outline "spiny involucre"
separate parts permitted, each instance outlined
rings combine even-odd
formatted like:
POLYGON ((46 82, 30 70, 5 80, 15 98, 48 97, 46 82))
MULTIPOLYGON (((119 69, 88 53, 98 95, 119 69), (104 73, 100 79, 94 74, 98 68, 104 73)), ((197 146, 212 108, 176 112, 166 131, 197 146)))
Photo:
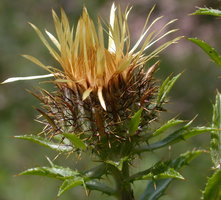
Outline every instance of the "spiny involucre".
POLYGON ((75 28, 70 26, 66 13, 62 10, 60 19, 53 10, 52 13, 55 26, 56 36, 46 30, 45 32, 51 42, 48 41, 44 35, 35 25, 31 24, 34 29, 55 60, 60 64, 60 68, 45 65, 37 59, 29 55, 23 56, 50 72, 54 77, 53 83, 57 86, 57 90, 53 92, 48 92, 42 89, 41 94, 38 98, 42 101, 42 109, 37 109, 43 118, 43 123, 46 124, 44 131, 47 135, 52 136, 64 133, 71 133, 75 134, 85 142, 92 150, 103 158, 109 156, 109 149, 116 153, 125 143, 129 145, 122 154, 128 154, 135 145, 142 141, 142 128, 146 128, 157 116, 157 110, 161 108, 156 106, 156 96, 157 88, 152 76, 158 64, 158 62, 147 69, 143 66, 149 61, 170 45, 177 42, 181 37, 178 37, 163 44, 151 52, 146 52, 151 46, 166 36, 178 30, 176 29, 165 31, 169 25, 176 20, 170 21, 157 30, 152 30, 154 25, 163 17, 159 17, 150 22, 150 17, 154 8, 152 8, 148 15, 142 32, 137 42, 132 47, 130 41, 130 34, 127 21, 131 8, 127 8, 124 12, 113 4, 110 13, 110 21, 103 26, 99 17, 96 24, 90 18, 86 8, 83 8, 83 12, 75 28), (128 128, 135 112, 140 109, 142 110, 138 128, 135 133, 130 134, 128 128), (108 41, 108 47, 105 46, 105 32, 107 33, 108 41))

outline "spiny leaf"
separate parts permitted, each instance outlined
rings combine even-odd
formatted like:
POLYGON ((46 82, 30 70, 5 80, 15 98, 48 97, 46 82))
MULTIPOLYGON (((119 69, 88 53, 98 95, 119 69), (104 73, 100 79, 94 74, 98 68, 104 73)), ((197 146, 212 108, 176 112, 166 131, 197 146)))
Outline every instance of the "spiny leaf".
POLYGON ((215 63, 221 67, 221 57, 217 52, 215 49, 205 42, 199 39, 195 38, 189 38, 187 39, 191 41, 200 47, 215 63))
POLYGON ((177 158, 176 159, 171 161, 170 164, 170 166, 177 170, 181 168, 186 165, 187 165, 194 159, 198 156, 202 154, 202 153, 206 153, 208 151, 202 150, 194 150, 192 151, 188 151, 182 154, 177 158))
POLYGON ((216 97, 216 101, 214 105, 213 106, 213 114, 212 123, 212 127, 218 129, 211 132, 211 147, 210 149, 212 161, 213 161, 215 168, 220 168, 221 166, 221 95, 218 91, 216 97))
POLYGON ((204 192, 203 193, 203 198, 201 199, 206 200, 220 200, 221 198, 221 170, 217 170, 212 176, 212 177, 209 178, 204 192))
POLYGON ((101 183, 95 180, 93 180, 85 183, 87 188, 90 190, 95 190, 99 191, 108 195, 113 195, 115 194, 115 190, 112 188, 103 183, 101 183))
POLYGON ((130 135, 134 135, 136 132, 139 126, 140 122, 141 116, 143 110, 142 108, 140 109, 133 115, 129 124, 129 133, 130 135))
POLYGON ((113 189, 107 186, 96 181, 91 181, 94 179, 101 178, 101 177, 106 171, 105 165, 102 164, 87 171, 83 174, 82 174, 77 171, 71 170, 70 168, 66 168, 61 166, 58 166, 54 164, 48 159, 50 163, 51 167, 37 167, 26 170, 25 171, 20 173, 19 175, 33 175, 44 176, 61 180, 65 180, 64 181, 59 190, 58 195, 59 196, 62 194, 66 191, 74 187, 80 185, 84 184, 83 185, 88 187, 88 189, 100 191, 110 195, 114 193, 113 189), (90 181, 87 185, 86 181, 90 181))
POLYGON ((145 176, 142 178, 147 179, 151 179, 149 178, 156 180, 160 179, 173 178, 180 179, 184 180, 184 177, 178 172, 172 168, 170 168, 165 171, 165 172, 155 175, 151 173, 150 175, 146 175, 146 178, 145 176))
POLYGON ((172 88, 174 84, 181 75, 181 73, 177 74, 179 75, 172 77, 174 78, 167 77, 167 78, 162 84, 159 90, 158 96, 157 99, 157 105, 159 105, 163 103, 164 103, 165 99, 167 95, 170 91, 172 88))
POLYGON ((107 194, 111 194, 113 191, 112 189, 96 181, 91 182, 94 178, 95 179, 101 178, 102 175, 106 173, 106 168, 104 164, 102 164, 98 166, 91 169, 87 171, 81 175, 73 177, 70 179, 66 179, 60 187, 59 189, 58 196, 62 195, 65 192, 70 189, 79 185, 83 185, 89 189, 93 190, 97 190, 103 192, 107 194), (88 182, 89 180, 89 184, 88 182))
POLYGON ((60 185, 59 191, 57 195, 58 197, 60 196, 66 191, 74 187, 84 184, 84 179, 81 177, 75 177, 77 178, 70 179, 66 179, 61 186, 60 185))
POLYGON ((167 130, 172 127, 177 125, 181 123, 185 123, 184 122, 183 120, 179 120, 172 118, 174 119, 172 119, 168 121, 154 132, 151 136, 152 137, 159 135, 167 130))
POLYGON ((163 194, 166 189, 173 179, 171 178, 169 179, 165 179, 154 181, 149 181, 145 190, 140 199, 141 200, 158 200, 163 194))
POLYGON ((186 126, 177 130, 165 138, 160 141, 147 145, 141 146, 136 148, 135 150, 138 152, 150 151, 164 147, 181 141, 206 132, 214 131, 216 129, 209 127, 198 127, 190 128, 186 126))
POLYGON ((208 15, 221 17, 221 10, 209 8, 198 8, 195 12, 190 15, 208 15))
POLYGON ((78 148, 82 150, 86 150, 87 147, 85 143, 77 136, 73 133, 74 134, 68 133, 63 133, 64 136, 69 139, 72 144, 77 148, 78 148))
MULTIPOLYGON (((169 185, 174 179, 170 178, 169 179, 157 180, 148 181, 147 186, 145 190, 140 199, 141 200, 156 200, 160 198, 164 193, 164 192, 169 185)), ((205 151, 201 150, 195 150, 193 151, 187 152, 183 154, 180 155, 177 159, 173 160, 168 163, 168 166, 176 170, 178 170, 184 166, 187 165, 195 158, 205 151)))
POLYGON ((91 169, 86 171, 84 174, 84 176, 88 177, 89 178, 99 178, 104 174, 106 173, 106 168, 105 164, 101 164, 101 165, 95 167, 91 169))
POLYGON ((33 135, 23 135, 19 136, 15 136, 15 138, 19 139, 28 140, 34 142, 43 146, 48 147, 54 150, 61 152, 69 152, 73 150, 73 147, 69 145, 57 143, 55 143, 51 141, 46 139, 39 136, 33 135))
POLYGON ((39 167, 31 168, 20 173, 19 175, 33 175, 44 176, 59 179, 64 180, 68 178, 72 178, 77 176, 80 174, 76 171, 74 171, 69 168, 65 168, 61 166, 53 165, 53 167, 39 167))
POLYGON ((131 176, 129 179, 132 182, 136 180, 145 180, 150 179, 150 180, 154 179, 155 180, 160 179, 175 178, 180 179, 184 179, 182 175, 181 175, 174 169, 169 166, 169 162, 159 162, 152 167, 148 169, 137 173, 131 176))

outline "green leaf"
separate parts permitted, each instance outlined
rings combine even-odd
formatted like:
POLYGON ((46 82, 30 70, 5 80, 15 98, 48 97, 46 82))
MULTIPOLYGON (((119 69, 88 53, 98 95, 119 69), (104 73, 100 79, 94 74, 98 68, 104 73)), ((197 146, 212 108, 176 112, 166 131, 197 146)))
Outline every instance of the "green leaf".
MULTIPOLYGON (((156 180, 148 181, 147 186, 145 190, 140 199, 141 200, 156 200, 160 198, 164 193, 166 189, 169 185, 174 179, 170 178, 168 179, 156 180)), ((187 165, 195 158, 205 151, 201 150, 193 150, 195 151, 187 152, 185 153, 180 155, 178 158, 169 162, 169 167, 173 168, 176 170, 178 170, 184 166, 187 165)))
POLYGON ((164 192, 169 185, 172 181, 174 179, 170 178, 172 179, 166 179, 154 181, 148 181, 147 187, 146 188, 140 199, 141 200, 158 200, 164 193, 164 192))
POLYGON ((103 161, 106 163, 112 165, 117 168, 121 171, 123 167, 124 162, 128 161, 129 159, 127 156, 122 158, 118 161, 108 160, 103 161))
POLYGON ((204 192, 203 193, 203 200, 220 200, 221 198, 221 170, 217 170, 212 176, 212 177, 209 178, 204 192))
POLYGON ((177 130, 165 138, 157 142, 151 144, 140 146, 136 148, 135 147, 135 151, 139 153, 142 152, 146 151, 150 151, 164 147, 172 144, 177 143, 183 140, 185 140, 194 136, 207 132, 213 131, 216 129, 209 127, 199 127, 189 128, 189 124, 187 124, 187 125, 177 130))
POLYGON ((204 150, 195 150, 191 151, 188 151, 182 154, 177 158, 176 159, 171 161, 169 166, 170 166, 177 170, 181 168, 186 165, 189 165, 190 162, 197 157, 203 153, 204 153, 208 152, 204 150))
POLYGON ((113 195, 115 194, 115 190, 103 183, 101 183, 95 180, 92 180, 85 182, 87 179, 88 178, 79 177, 75 177, 77 178, 70 179, 66 179, 61 186, 60 185, 59 191, 57 196, 59 197, 60 196, 65 192, 70 189, 72 189, 72 188, 80 185, 84 185, 85 189, 88 188, 86 189, 92 190, 96 190, 109 195, 113 195))
MULTIPOLYGON (((153 177, 152 174, 146 176, 148 180, 150 178, 155 180, 162 179, 173 178, 180 179, 184 180, 184 177, 178 172, 172 168, 170 168, 168 169, 162 173, 155 175, 153 173, 153 177)), ((145 180, 145 177, 144 178, 145 180)))
POLYGON ((63 180, 68 178, 72 178, 79 175, 80 174, 76 171, 71 170, 70 168, 66 168, 59 166, 53 165, 53 167, 37 167, 26 170, 20 173, 19 175, 33 175, 44 176, 59 179, 63 180))
POLYGON ((198 8, 195 12, 190 15, 207 15, 216 16, 220 17, 221 15, 221 10, 209 8, 198 8))
POLYGON ((69 139, 72 144, 77 148, 78 148, 82 150, 86 150, 87 146, 86 145, 79 137, 74 134, 70 133, 63 133, 64 136, 69 139))
POLYGON ((87 188, 90 190, 95 190, 99 191, 108 195, 113 195, 115 194, 115 190, 112 188, 103 183, 101 183, 95 180, 93 180, 85 183, 87 188))
POLYGON ((152 167, 148 169, 137 173, 133 175, 129 178, 129 181, 134 182, 132 181, 139 180, 144 180, 151 179, 149 180, 165 179, 169 178, 184 179, 183 176, 174 169, 170 167, 169 166, 169 162, 159 162, 152 167))
POLYGON ((92 178, 99 178, 104 174, 106 173, 106 168, 105 164, 101 164, 101 165, 95 167, 91 169, 86 171, 84 174, 85 177, 92 178))
POLYGON ((59 191, 57 195, 58 197, 60 196, 66 191, 74 187, 84 184, 84 179, 81 177, 75 177, 77 178, 70 179, 66 179, 61 186, 60 185, 59 191))
POLYGON ((213 114, 212 123, 212 127, 218 129, 211 132, 211 148, 210 146, 211 157, 214 164, 215 168, 219 168, 221 165, 221 95, 218 91, 216 97, 216 101, 214 105, 213 106, 213 114))
POLYGON ((205 42, 199 39, 195 38, 188 38, 188 40, 189 40, 196 44, 211 58, 215 63, 221 67, 221 56, 217 53, 215 49, 205 42))
POLYGON ((102 164, 89 170, 85 172, 81 175, 76 176, 71 178, 72 179, 66 179, 60 187, 59 189, 58 196, 62 195, 64 192, 70 189, 79 185, 83 185, 84 187, 88 187, 88 189, 101 191, 107 194, 111 194, 109 193, 114 190, 98 182, 94 181, 93 179, 96 179, 101 178, 102 175, 106 173, 106 166, 103 164, 102 164), (93 182, 91 181, 93 180, 93 182))
POLYGON ((181 73, 178 74, 178 75, 172 78, 168 77, 166 79, 162 84, 160 87, 157 99, 157 105, 162 105, 160 104, 164 103, 165 99, 167 95, 170 91, 172 88, 174 84, 181 75, 181 73))
POLYGON ((88 189, 101 191, 107 194, 111 194, 115 191, 113 189, 105 185, 95 181, 92 182, 93 179, 96 179, 101 178, 102 175, 106 173, 106 165, 102 164, 89 170, 82 174, 77 171, 72 170, 69 168, 65 168, 61 166, 58 166, 52 163, 52 161, 48 158, 47 158, 51 166, 52 167, 37 167, 26 170, 25 171, 20 173, 19 175, 33 175, 44 176, 61 180, 64 180, 63 184, 59 187, 58 197, 66 191, 74 187, 80 185, 84 184, 83 185, 88 187, 88 189))
POLYGON ((142 108, 138 110, 132 117, 129 124, 129 133, 130 135, 134 135, 138 129, 140 123, 141 117, 141 115, 143 110, 142 108))
POLYGON ((152 137, 159 135, 167 130, 172 127, 177 125, 181 123, 185 123, 184 122, 183 120, 179 120, 172 118, 174 119, 172 119, 168 121, 154 132, 151 136, 152 137))
POLYGON ((33 135, 23 135, 19 136, 15 136, 15 138, 19 139, 28 140, 36 143, 41 145, 52 149, 60 152, 69 152, 73 150, 73 147, 69 145, 65 144, 57 143, 55 143, 51 141, 46 139, 39 136, 33 135))

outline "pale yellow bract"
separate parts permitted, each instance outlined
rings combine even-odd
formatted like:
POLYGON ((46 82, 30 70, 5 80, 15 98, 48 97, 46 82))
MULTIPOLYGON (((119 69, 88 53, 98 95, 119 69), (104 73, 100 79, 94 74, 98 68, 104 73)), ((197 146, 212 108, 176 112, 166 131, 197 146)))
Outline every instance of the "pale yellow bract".
POLYGON ((69 88, 76 91, 76 84, 80 85, 83 89, 82 96, 83 100, 89 97, 91 92, 96 92, 102 108, 106 110, 106 105, 103 96, 103 91, 114 77, 121 75, 126 82, 128 73, 138 67, 142 67, 148 61, 159 54, 159 53, 170 45, 178 41, 182 37, 178 37, 165 43, 147 55, 143 53, 146 50, 158 41, 177 30, 175 29, 165 32, 167 26, 174 22, 175 20, 170 21, 159 29, 151 31, 152 26, 163 17, 158 17, 150 23, 150 16, 154 8, 152 8, 148 15, 140 37, 133 47, 130 46, 130 35, 127 20, 131 8, 126 9, 124 13, 122 13, 121 9, 113 4, 110 13, 110 21, 104 27, 98 17, 97 27, 89 16, 86 8, 83 8, 83 13, 78 22, 76 28, 70 27, 68 19, 64 11, 61 9, 61 17, 60 19, 54 11, 52 12, 56 33, 56 37, 45 29, 46 34, 50 40, 50 43, 39 29, 35 25, 31 24, 34 29, 55 60, 61 65, 62 70, 50 66, 46 66, 37 59, 28 55, 23 56, 47 70, 60 80, 66 82, 69 88), (108 47, 105 47, 104 40, 104 32, 106 27, 108 35, 108 47), (50 44, 53 43, 54 47, 50 44))

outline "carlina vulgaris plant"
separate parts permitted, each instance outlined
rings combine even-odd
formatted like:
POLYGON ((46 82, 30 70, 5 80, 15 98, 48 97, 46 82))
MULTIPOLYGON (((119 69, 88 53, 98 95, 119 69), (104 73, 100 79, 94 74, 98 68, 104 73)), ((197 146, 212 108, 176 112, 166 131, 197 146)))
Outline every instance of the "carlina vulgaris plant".
MULTIPOLYGON (((176 171, 203 151, 193 151, 182 155, 176 160, 165 162, 160 162, 147 170, 131 175, 129 167, 135 157, 145 151, 151 151, 183 140, 211 129, 207 127, 200 127, 190 128, 191 121, 163 139, 153 143, 148 143, 151 139, 158 136, 168 129, 184 122, 184 120, 172 119, 155 131, 151 131, 150 124, 158 118, 158 112, 162 111, 166 96, 175 82, 179 78, 180 74, 172 78, 168 77, 161 86, 157 86, 153 74, 158 66, 158 61, 147 69, 145 65, 167 47, 181 39, 183 37, 178 37, 162 44, 151 52, 146 52, 158 41, 177 31, 178 29, 166 30, 175 20, 170 21, 157 30, 152 30, 153 26, 163 17, 157 18, 150 22, 150 18, 154 8, 149 12, 140 37, 136 43, 131 47, 129 30, 127 20, 131 8, 127 8, 124 12, 113 4, 110 13, 110 20, 107 24, 98 18, 96 26, 90 18, 86 8, 83 8, 83 12, 75 28, 70 26, 65 12, 61 9, 61 18, 52 10, 55 27, 56 37, 45 29, 45 33, 49 37, 49 42, 44 35, 35 25, 31 25, 47 48, 54 59, 59 63, 60 67, 47 66, 36 58, 29 55, 23 56, 48 71, 48 75, 20 78, 11 78, 2 83, 12 82, 17 80, 53 77, 50 82, 58 88, 54 92, 49 92, 43 89, 37 93, 30 92, 41 101, 41 108, 36 108, 40 114, 39 119, 45 126, 42 132, 42 136, 31 135, 17 136, 17 138, 30 140, 61 152, 75 152, 88 151, 95 155, 101 164, 94 168, 83 172, 55 165, 50 161, 52 167, 40 167, 29 169, 20 174, 34 174, 48 176, 60 179, 64 181, 59 190, 58 197, 67 190, 81 184, 89 190, 97 190, 122 200, 133 200, 134 196, 131 184, 137 180, 154 180, 155 190, 151 195, 157 192, 157 179, 184 178, 176 171), (107 174, 113 176, 116 183, 115 187, 109 186, 104 183, 100 182, 100 178, 107 174), (105 46, 105 36, 108 36, 108 47, 105 46), (59 137, 59 142, 56 142, 59 137)), ((143 199, 148 199, 145 193, 143 199)), ((169 181, 163 188, 168 187, 169 181)))

